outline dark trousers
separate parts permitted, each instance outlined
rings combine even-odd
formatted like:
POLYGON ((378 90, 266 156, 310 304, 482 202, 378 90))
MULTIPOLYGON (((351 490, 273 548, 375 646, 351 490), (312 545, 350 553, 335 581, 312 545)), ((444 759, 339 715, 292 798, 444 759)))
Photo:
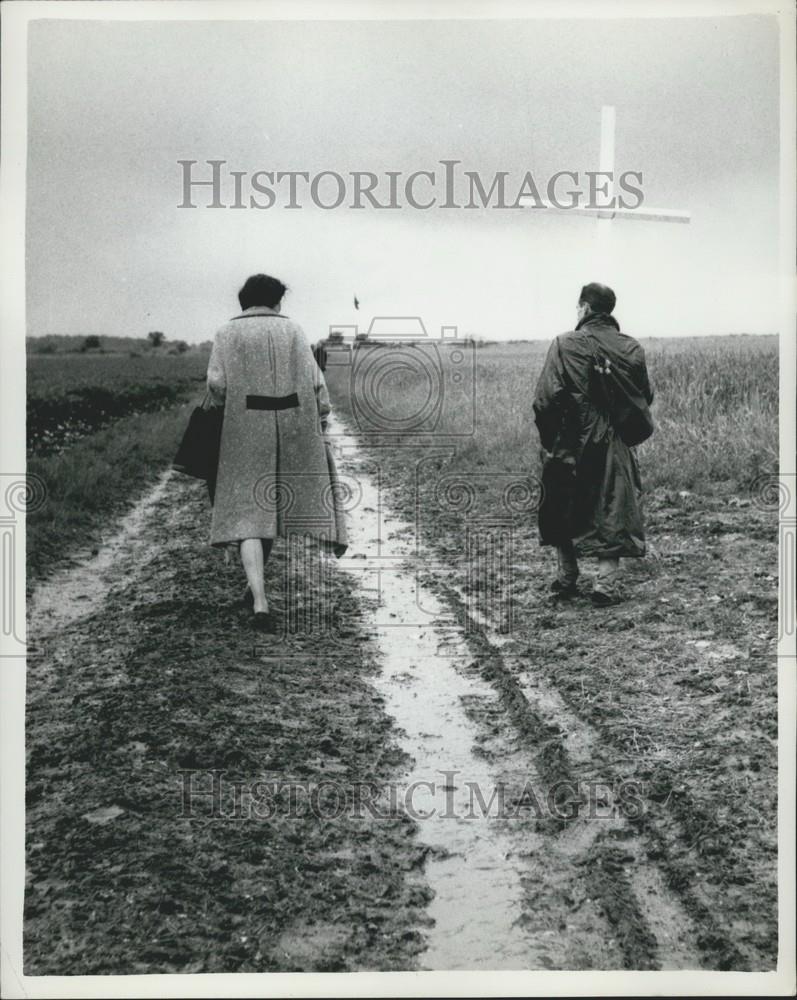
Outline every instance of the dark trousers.
MULTIPOLYGON (((565 585, 572 585, 576 583, 580 572, 576 555, 571 541, 557 547, 558 565, 558 580, 565 585)), ((598 579, 593 589, 610 594, 616 590, 619 571, 619 558, 598 558, 598 579)))

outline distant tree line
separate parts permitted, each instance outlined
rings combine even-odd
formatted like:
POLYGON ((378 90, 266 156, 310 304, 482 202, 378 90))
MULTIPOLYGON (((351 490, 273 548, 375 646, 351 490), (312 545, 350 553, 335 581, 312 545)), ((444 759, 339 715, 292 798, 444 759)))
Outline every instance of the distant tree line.
POLYGON ((190 350, 205 351, 212 347, 212 342, 190 346, 185 340, 168 341, 163 331, 151 331, 145 338, 104 336, 95 334, 85 335, 65 335, 53 334, 37 337, 26 337, 26 352, 30 355, 55 355, 80 353, 119 354, 128 353, 132 356, 141 356, 146 353, 163 350, 170 354, 182 354, 190 350))

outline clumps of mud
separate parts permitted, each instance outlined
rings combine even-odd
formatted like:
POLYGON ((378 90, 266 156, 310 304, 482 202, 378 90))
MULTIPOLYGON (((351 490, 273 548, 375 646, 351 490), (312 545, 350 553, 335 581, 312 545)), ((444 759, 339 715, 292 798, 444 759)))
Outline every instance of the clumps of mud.
MULTIPOLYGON (((519 516, 502 529, 512 548, 503 560, 491 555, 487 538, 485 553, 463 550, 469 519, 434 504, 435 488, 447 471, 441 458, 436 470, 416 463, 413 451, 381 447, 378 456, 388 500, 407 520, 417 520, 420 547, 446 569, 447 590, 468 620, 461 595, 493 618, 491 630, 505 634, 510 670, 472 623, 468 635, 485 677, 498 689, 516 728, 529 734, 539 770, 550 779, 596 777, 603 782, 633 782, 641 789, 643 806, 625 817, 647 846, 648 858, 697 928, 694 938, 704 968, 741 971, 774 969, 777 961, 777 512, 740 493, 733 483, 716 483, 702 491, 676 493, 660 490, 646 498, 650 558, 622 562, 627 603, 611 609, 592 609, 587 593, 568 603, 553 603, 546 587, 554 572, 553 552, 539 546, 533 514, 519 516), (517 697, 525 682, 538 680, 554 692, 570 714, 596 734, 589 761, 575 765, 565 743, 517 697)), ((594 570, 585 560, 585 577, 594 570)))
MULTIPOLYGON (((369 682, 374 668, 349 580, 334 575, 327 633, 291 632, 285 610, 285 585, 303 572, 278 544, 267 574, 280 634, 269 636, 252 631, 248 611, 236 604, 245 586, 241 569, 207 546, 208 508, 202 485, 173 479, 163 501, 179 510, 179 529, 158 518, 146 527, 148 550, 133 576, 119 579, 95 612, 43 639, 28 679, 27 881, 24 944, 25 972, 33 975, 413 969, 423 946, 429 896, 415 822, 379 798, 402 758, 382 704, 369 682), (336 816, 336 797, 349 795, 348 806, 336 816)), ((304 598, 308 607, 318 607, 317 581, 308 578, 304 598)))

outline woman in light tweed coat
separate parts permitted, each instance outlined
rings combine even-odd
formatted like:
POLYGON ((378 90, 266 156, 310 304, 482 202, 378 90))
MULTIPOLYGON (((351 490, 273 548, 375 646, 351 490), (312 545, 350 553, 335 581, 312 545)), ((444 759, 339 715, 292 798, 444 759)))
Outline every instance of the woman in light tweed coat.
POLYGON ((334 461, 324 434, 330 403, 325 381, 301 328, 278 310, 286 288, 279 280, 261 273, 248 278, 238 296, 242 311, 216 333, 206 376, 211 404, 225 407, 211 529, 211 545, 238 544, 253 603, 254 625, 261 630, 272 631, 264 582, 264 566, 276 537, 313 535, 340 556, 346 549, 346 532, 334 461))

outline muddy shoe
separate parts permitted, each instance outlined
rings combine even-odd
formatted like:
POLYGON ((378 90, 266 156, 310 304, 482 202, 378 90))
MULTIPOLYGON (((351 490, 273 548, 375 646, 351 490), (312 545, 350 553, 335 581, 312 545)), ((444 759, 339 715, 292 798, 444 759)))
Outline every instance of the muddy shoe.
POLYGON ((568 599, 579 595, 578 587, 576 583, 562 583, 559 579, 555 579, 550 585, 549 590, 555 599, 568 599))
POLYGON ((272 614, 269 612, 257 612, 253 614, 252 623, 255 630, 269 634, 274 634, 276 629, 272 614))
POLYGON ((620 596, 611 594, 598 590, 592 590, 590 597, 593 606, 598 607, 607 607, 616 605, 622 603, 622 599, 620 596))

